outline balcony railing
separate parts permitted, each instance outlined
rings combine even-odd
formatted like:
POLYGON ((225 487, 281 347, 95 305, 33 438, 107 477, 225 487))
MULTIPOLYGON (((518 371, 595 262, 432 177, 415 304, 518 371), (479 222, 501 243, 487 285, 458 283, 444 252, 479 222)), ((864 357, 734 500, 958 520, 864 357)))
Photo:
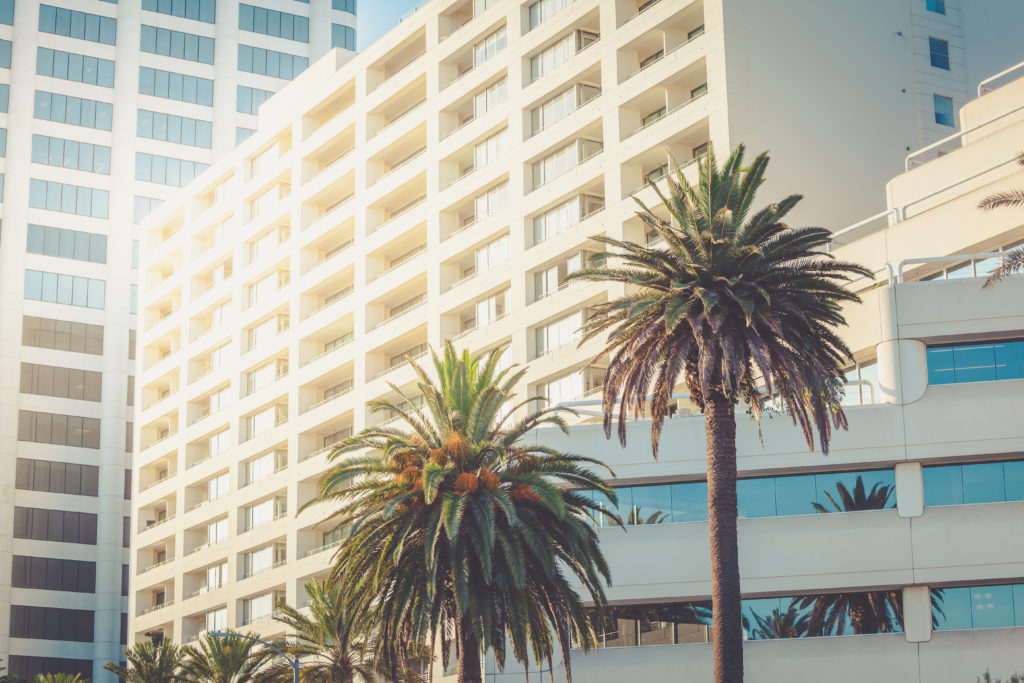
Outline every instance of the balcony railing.
MULTIPOLYGON (((467 329, 451 338, 453 341, 461 339, 480 329, 481 325, 475 325, 474 327, 467 329)), ((489 321, 484 325, 488 325, 500 321, 508 316, 508 312, 499 315, 489 321)))
POLYGON ((604 211, 604 206, 601 207, 590 212, 579 218, 576 223, 570 224, 560 231, 535 242, 528 248, 532 248, 550 240, 560 235, 568 233, 578 229, 582 225, 591 218, 604 211))
POLYGON ((350 155, 355 148, 352 148, 343 153, 318 170, 310 179, 311 181, 338 165, 350 155))
POLYGON ((173 600, 161 603, 152 605, 153 606, 143 609, 139 616, 148 614, 156 611, 162 608, 170 606, 174 604, 173 600))
POLYGON ((329 544, 319 546, 310 550, 305 553, 305 556, 308 557, 315 555, 340 546, 343 541, 339 540, 333 542, 329 544))
POLYGON ((351 393, 354 387, 350 379, 349 381, 349 385, 328 397, 306 408, 302 413, 303 414, 307 413, 350 393, 351 393))
POLYGON ((171 478, 176 475, 170 474, 165 474, 165 475, 139 488, 140 493, 148 490, 163 483, 171 478))
POLYGON ((700 38, 705 34, 703 30, 692 37, 667 51, 657 58, 650 61, 628 75, 623 82, 632 78, 638 74, 664 59, 678 50, 692 43, 700 38))
POLYGON ((304 316, 303 320, 307 319, 327 308, 343 300, 352 294, 354 290, 354 285, 350 285, 329 296, 324 303, 304 316))
POLYGON ((174 514, 159 520, 155 520, 150 523, 147 523, 140 531, 145 532, 161 526, 174 519, 174 514))
POLYGON ((402 255, 397 259, 391 262, 388 268, 375 277, 374 281, 378 280, 391 273, 427 250, 427 244, 423 244, 402 255))
POLYGON ((706 89, 705 91, 678 105, 670 110, 666 111, 663 115, 642 125, 627 135, 625 139, 627 139, 656 124, 666 118, 670 115, 684 108, 707 95, 708 91, 706 89))
POLYGON ((406 358, 401 362, 384 370, 377 373, 374 377, 374 379, 380 378, 409 365, 409 361, 414 361, 424 357, 427 355, 427 351, 421 351, 415 355, 406 358))
POLYGON ((646 12, 656 5, 661 0, 647 0, 639 9, 637 13, 631 16, 625 20, 624 24, 629 22, 639 17, 646 12))
MULTIPOLYGON (((652 186, 665 177, 666 174, 652 180, 645 180, 644 183, 638 186, 627 193, 627 196, 633 196, 644 190, 649 186, 652 186)), ((697 157, 679 165, 680 170, 684 170, 700 161, 704 155, 702 154, 697 157)))
POLYGON ((354 198, 355 193, 353 192, 332 205, 321 215, 316 218, 303 229, 308 229, 327 221, 332 216, 339 212, 349 202, 354 198))
POLYGON ((382 134, 394 125, 414 113, 426 103, 426 97, 416 103, 394 118, 386 122, 383 127, 370 138, 371 140, 382 134))
POLYGON ((426 299, 423 300, 405 309, 386 318, 382 321, 376 324, 372 329, 375 330, 380 328, 401 317, 421 308, 426 305, 427 301, 426 299))
POLYGON ((427 195, 423 194, 410 201, 398 208, 395 212, 391 213, 386 221, 371 231, 370 234, 382 230, 402 216, 412 210, 426 201, 427 195))
POLYGON ((168 564, 174 560, 174 558, 166 558, 166 559, 159 561, 149 565, 142 570, 143 572, 147 572, 158 567, 163 566, 168 564))
POLYGON ((286 560, 280 560, 269 566, 263 567, 250 572, 242 577, 243 580, 256 576, 281 567, 286 564, 286 560))
POLYGON ((409 155, 401 159, 394 165, 388 168, 386 172, 374 181, 374 185, 380 182, 388 176, 402 168, 421 156, 426 152, 426 146, 424 146, 409 155))

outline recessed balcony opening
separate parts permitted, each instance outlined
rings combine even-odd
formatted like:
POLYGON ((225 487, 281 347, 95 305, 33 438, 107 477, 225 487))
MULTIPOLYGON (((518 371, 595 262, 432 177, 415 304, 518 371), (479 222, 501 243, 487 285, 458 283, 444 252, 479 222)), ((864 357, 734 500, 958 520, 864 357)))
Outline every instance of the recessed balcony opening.
MULTIPOLYGON (((385 343, 367 353, 365 362, 367 375, 366 382, 380 377, 386 377, 397 372, 406 365, 409 360, 419 360, 428 354, 426 324, 421 324, 416 327, 395 336, 385 343)), ((388 381, 392 381, 392 377, 388 377, 388 381)))
POLYGON ((191 512, 226 495, 230 490, 229 473, 227 469, 223 469, 216 473, 190 483, 185 489, 184 499, 186 512, 191 512))
POLYGON ((511 256, 510 237, 507 229, 496 236, 491 234, 484 240, 469 248, 441 264, 440 274, 442 292, 458 287, 508 262, 511 256))
POLYGON ((288 396, 284 395, 276 398, 263 405, 259 408, 241 417, 239 421, 239 443, 244 443, 261 436, 286 423, 289 418, 288 396))
POLYGON ((196 234, 192 242, 191 254, 193 259, 199 258, 207 251, 223 241, 226 236, 238 235, 240 222, 235 216, 234 212, 230 210, 222 211, 222 216, 211 223, 209 227, 196 234))
POLYGON ((449 6, 438 15, 439 34, 439 40, 443 41, 468 23, 475 17, 480 15, 493 0, 460 0, 449 6))
MULTIPOLYGON (((201 635, 216 631, 225 631, 228 627, 226 605, 222 603, 218 605, 214 603, 213 605, 203 605, 202 611, 184 616, 182 620, 181 644, 187 644, 198 640, 201 635)), ((198 601, 202 603, 206 601, 198 601)))
POLYGON ((304 320, 323 310, 344 300, 354 292, 354 265, 350 264, 342 270, 333 274, 302 293, 300 298, 301 316, 304 320))
POLYGON ((236 398, 237 391, 231 391, 230 382, 223 382, 213 390, 196 399, 190 400, 187 405, 187 423, 189 427, 206 419, 219 412, 236 398))
POLYGON ((501 122, 489 130, 484 132, 475 139, 441 161, 440 166, 440 185, 443 190, 475 172, 480 171, 506 157, 509 143, 508 127, 506 122, 501 122))
POLYGON ((142 427, 141 432, 141 450, 145 450, 162 441, 175 435, 178 430, 178 411, 174 410, 168 414, 161 416, 142 427))
MULTIPOLYGON (((427 299, 426 289, 427 283, 426 273, 422 273, 394 288, 366 305, 365 309, 366 321, 366 328, 369 332, 391 324, 399 325, 398 320, 402 318, 409 320, 406 316, 412 315, 426 303, 427 299)), ((405 325, 412 324, 405 321, 405 325)))
POLYGON ((601 66, 599 62, 573 76, 570 80, 561 83, 546 92, 524 108, 525 115, 524 130, 527 137, 532 137, 571 116, 579 109, 599 96, 601 92, 601 66))
POLYGON ((179 287, 145 308, 143 312, 145 329, 149 330, 162 322, 181 309, 181 291, 179 287))
POLYGON ((507 70, 503 70, 483 86, 459 99, 455 103, 443 110, 439 114, 440 138, 444 139, 482 115, 495 108, 507 100, 507 70))
POLYGON ((440 88, 444 89, 470 72, 481 66, 505 48, 507 44, 507 30, 505 24, 505 18, 502 17, 489 26, 481 27, 472 37, 466 36, 467 40, 462 46, 441 60, 439 64, 439 76, 440 88))
POLYGON ((341 260, 340 257, 347 252, 354 242, 354 227, 355 223, 354 217, 347 220, 308 243, 300 252, 301 271, 303 275, 330 261, 336 263, 341 260))
POLYGON ((214 289, 225 287, 228 280, 233 276, 234 262, 232 256, 227 256, 191 279, 189 285, 189 302, 194 302, 202 296, 214 289))
POLYGON ((268 143, 245 159, 244 164, 246 172, 246 181, 281 167, 281 158, 292 149, 291 128, 288 127, 268 143))
POLYGON ((557 36, 529 55, 523 63, 523 84, 532 84, 553 73, 569 62, 578 54, 600 40, 600 21, 599 10, 596 8, 572 24, 572 29, 557 36))
POLYGON ((229 183, 234 179, 234 173, 230 171, 223 174, 218 178, 209 184, 206 189, 196 195, 193 211, 195 215, 199 215, 204 211, 219 204, 226 198, 229 187, 229 183))
POLYGON ((186 556, 205 550, 227 539, 229 535, 229 524, 227 514, 214 519, 207 520, 186 529, 183 536, 185 552, 186 556))
POLYGON ((148 540, 136 550, 136 562, 137 574, 143 574, 148 571, 167 564, 174 559, 174 536, 173 532, 168 531, 159 538, 148 540))
POLYGON ((147 242, 151 253, 160 249, 169 239, 183 228, 184 224, 184 218, 183 209, 178 209, 171 215, 164 218, 152 232, 156 237, 152 240, 147 242))
POLYGON ((304 182, 308 182, 338 164, 352 152, 355 146, 355 124, 351 124, 341 132, 319 147, 312 153, 302 160, 302 175, 304 182))
POLYGON ((371 93, 388 80, 393 77, 415 61, 426 52, 426 26, 407 38, 367 68, 366 72, 367 84, 367 94, 371 93))
POLYGON ((578 189, 546 205, 539 211, 527 218, 527 249, 554 238, 563 233, 575 230, 600 213, 605 208, 605 198, 603 176, 585 183, 578 189))
POLYGON ((158 527, 174 519, 176 510, 174 494, 171 494, 161 499, 152 502, 138 508, 136 528, 139 533, 158 527))
POLYGON ((225 558, 196 569, 191 569, 182 575, 183 598, 188 599, 207 594, 224 586, 228 581, 228 564, 225 558))
POLYGON ((342 222, 353 219, 353 212, 348 203, 354 196, 355 188, 355 170, 346 173, 338 180, 316 193, 301 205, 301 217, 303 230, 316 226, 323 227, 340 225, 342 222))
POLYGON ((631 196, 637 196, 650 206, 657 201, 656 195, 647 186, 656 183, 664 190, 666 181, 662 181, 666 174, 673 171, 673 161, 681 167, 690 182, 696 182, 696 161, 706 152, 709 138, 708 119, 704 118, 695 123, 660 140, 658 144, 627 160, 620 168, 623 199, 631 196))
MULTIPOLYGON (((343 440, 353 435, 354 414, 351 409, 340 414, 335 415, 326 421, 307 431, 299 434, 298 441, 300 456, 300 462, 326 453, 343 440)), ((320 474, 317 473, 316 477, 318 482, 320 474)))
POLYGON ((350 528, 346 526, 337 526, 330 523, 321 521, 298 532, 299 557, 309 557, 334 550, 350 536, 350 528))
POLYGON ((313 334, 301 340, 299 346, 299 358, 301 368, 326 356, 349 346, 354 340, 354 313, 350 312, 343 317, 332 320, 313 334))
POLYGON ((427 238, 426 223, 422 222, 389 241, 385 245, 369 254, 366 260, 367 281, 373 282, 383 277, 389 277, 399 268, 426 251, 427 245, 427 238))
POLYGON ((617 50, 616 59, 618 70, 618 84, 650 68, 686 45, 697 42, 704 33, 704 5, 702 0, 690 3, 652 29, 617 50))
POLYGON ((170 606, 174 604, 174 580, 168 580, 158 584, 150 586, 143 590, 136 593, 136 616, 140 616, 152 613, 162 608, 170 606))
POLYGON ((561 311, 557 314, 545 320, 530 330, 527 339, 528 351, 530 359, 538 359, 564 348, 576 348, 583 336, 583 331, 587 322, 593 314, 593 306, 605 300, 607 295, 601 293, 588 303, 568 311, 561 311))
POLYGON ((366 222, 367 226, 367 235, 383 228, 391 222, 422 204, 426 199, 426 173, 424 172, 411 179, 367 208, 366 222))
POLYGON ((238 509, 239 535, 268 525, 282 519, 288 515, 287 494, 286 489, 281 489, 261 500, 244 506, 238 509))
POLYGON ((188 367, 188 382, 191 384, 208 375, 221 366, 229 349, 229 344, 225 343, 217 343, 211 348, 195 356, 189 360, 188 367))
POLYGON ((584 268, 598 265, 603 261, 599 255, 601 248, 600 243, 590 242, 582 249, 577 248, 550 261, 546 264, 528 274, 526 286, 528 301, 536 302, 549 297, 570 286, 572 282, 567 279, 569 275, 584 268))
POLYGON ((245 220, 249 222, 282 219, 287 220, 291 208, 283 202, 291 194, 291 174, 290 170, 266 183, 248 197, 245 202, 245 220))
POLYGON ((189 320, 189 340, 194 342, 215 329, 222 328, 228 316, 232 304, 230 294, 212 303, 189 320))
POLYGON ((356 88, 354 78, 336 90, 326 99, 303 116, 302 123, 302 139, 304 140, 328 123, 332 121, 355 103, 356 99, 356 88))
POLYGON ((182 250, 179 248, 166 255, 146 269, 146 288, 151 289, 170 277, 181 268, 182 262, 182 250))
POLYGON ((299 413, 303 414, 339 399, 351 393, 354 387, 354 366, 352 361, 348 361, 311 381, 300 386, 298 391, 299 413))
POLYGON ((284 288, 290 283, 291 273, 287 259, 268 267, 247 282, 242 289, 242 310, 248 311, 253 308, 273 303, 277 298, 275 293, 284 288))
POLYGON ((371 412, 370 407, 366 408, 366 419, 368 425, 382 426, 387 425, 398 425, 402 423, 402 414, 407 414, 417 409, 423 409, 425 404, 423 395, 419 391, 415 381, 404 383, 398 387, 404 396, 389 388, 384 394, 374 397, 373 400, 388 400, 394 405, 396 410, 388 410, 377 412, 371 412))
POLYGON ((241 397, 249 396, 271 386, 289 374, 289 361, 287 351, 285 350, 269 358, 265 358, 255 365, 250 367, 242 373, 240 391, 241 397))
POLYGON ((283 566, 287 560, 287 548, 285 539, 265 544, 258 548, 240 553, 238 579, 242 580, 253 577, 283 566))
POLYGON ((440 225, 442 237, 442 241, 449 239, 454 235, 475 225, 489 220, 493 215, 495 220, 501 220, 501 212, 509 203, 509 190, 508 175, 503 176, 481 187, 475 191, 473 197, 459 201, 443 210, 440 216, 440 225))
MULTIPOLYGON (((694 107, 708 91, 707 82, 706 63, 704 59, 700 59, 687 67, 619 106, 619 138, 625 139, 647 130, 658 123, 662 119, 666 119, 685 108, 689 110, 698 109, 692 116, 699 116, 701 107, 694 107)), ((681 122, 677 115, 675 123, 681 122)))
POLYGON ((138 488, 139 492, 143 492, 166 481, 177 474, 177 451, 172 451, 163 456, 148 463, 138 469, 138 488))
POLYGON ((259 633, 263 636, 269 638, 277 631, 284 629, 276 627, 271 621, 276 612, 277 603, 284 601, 286 597, 285 588, 283 584, 277 588, 244 598, 238 601, 238 627, 248 626, 253 624, 260 623, 259 633))
POLYGON ((383 103, 369 112, 366 119, 367 131, 367 140, 371 140, 421 107, 426 100, 427 94, 426 76, 421 76, 390 97, 383 103))
POLYGON ((243 355, 258 347, 269 351, 268 346, 280 346, 282 342, 281 335, 289 329, 291 324, 291 318, 288 305, 283 305, 260 317, 258 321, 242 330, 241 338, 242 350, 243 355))
POLYGON ((186 447, 186 469, 190 469, 219 455, 231 447, 232 439, 230 430, 226 424, 222 423, 211 422, 210 424, 204 424, 204 428, 208 430, 206 434, 189 442, 186 447))
POLYGON ((441 320, 442 332, 447 339, 458 340, 479 329, 483 329, 507 316, 511 307, 511 292, 509 283, 505 281, 480 294, 476 295, 472 301, 462 305, 446 313, 441 320))
POLYGON ((180 346, 180 327, 174 327, 146 346, 143 352, 143 363, 146 370, 166 359, 179 350, 180 346))
POLYGON ((565 138, 549 147, 545 152, 528 162, 527 167, 529 175, 527 181, 531 192, 560 179, 570 176, 582 165, 603 150, 603 139, 602 122, 598 120, 586 126, 569 137, 565 138))
POLYGON ((547 398, 546 406, 552 407, 567 403, 600 397, 606 372, 606 367, 584 366, 571 371, 548 378, 534 385, 532 395, 547 398))
POLYGON ((366 170, 368 186, 373 186, 391 174, 414 160, 426 151, 427 139, 426 123, 424 123, 404 135, 396 141, 367 160, 366 170))
POLYGON ((276 474, 283 472, 288 466, 288 458, 287 441, 283 441, 275 446, 241 462, 239 466, 239 488, 247 487, 272 478, 276 474))

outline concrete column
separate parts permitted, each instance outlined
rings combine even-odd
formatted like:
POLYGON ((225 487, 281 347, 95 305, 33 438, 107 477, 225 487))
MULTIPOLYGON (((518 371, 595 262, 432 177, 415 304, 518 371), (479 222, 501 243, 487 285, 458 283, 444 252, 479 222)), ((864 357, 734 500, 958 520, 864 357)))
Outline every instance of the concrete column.
POLYGON ((917 643, 930 641, 932 632, 932 618, 930 588, 926 586, 908 586, 903 589, 904 630, 908 642, 917 643))
POLYGON ((899 463, 895 465, 895 479, 897 506, 899 517, 918 517, 922 515, 924 506, 923 499, 923 483, 921 462, 911 462, 909 463, 899 463))
POLYGON ((878 364, 879 402, 905 405, 919 400, 926 390, 928 382, 926 348, 923 342, 911 339, 884 341, 876 346, 878 364))

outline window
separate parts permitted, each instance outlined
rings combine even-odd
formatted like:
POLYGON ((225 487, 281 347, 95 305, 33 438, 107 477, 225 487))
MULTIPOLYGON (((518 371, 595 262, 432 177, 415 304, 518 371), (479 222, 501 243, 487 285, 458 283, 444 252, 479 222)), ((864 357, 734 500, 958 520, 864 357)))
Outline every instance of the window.
POLYGON ((139 180, 180 187, 185 185, 208 168, 208 164, 193 161, 136 152, 135 178, 139 180))
POLYGON ((215 12, 216 0, 142 0, 142 9, 167 15, 185 18, 213 24, 216 18, 215 12))
POLYGON ((641 60, 639 64, 640 70, 644 69, 659 61, 664 55, 664 49, 660 49, 641 60))
POLYGON ((506 46, 506 27, 502 26, 478 42, 473 47, 473 63, 474 67, 478 66, 492 57, 506 46))
POLYGON ((356 49, 356 30, 349 26, 338 24, 331 24, 331 46, 353 51, 356 49))
POLYGON ((546 101, 531 111, 531 134, 536 134, 545 128, 564 118, 576 110, 576 109, 600 94, 600 88, 596 86, 583 84, 575 84, 546 101))
POLYGON ((536 189, 554 179, 567 173, 589 158, 601 151, 603 147, 601 141, 584 138, 580 138, 571 142, 567 145, 551 153, 532 164, 533 189, 536 189))
POLYGON ((535 301, 542 299, 554 293, 566 284, 566 277, 571 273, 578 271, 586 265, 589 257, 588 253, 580 251, 557 263, 534 273, 534 285, 535 301))
POLYGON ((308 65, 308 58, 241 44, 238 47, 238 67, 240 71, 270 76, 290 80, 306 69, 308 65))
POLYGON ((506 128, 477 143, 474 147, 474 169, 478 169, 496 161, 505 155, 507 151, 508 133, 508 129, 506 128))
POLYGON ((348 12, 354 15, 356 14, 356 9, 357 5, 356 0, 332 0, 332 9, 342 11, 348 12))
POLYGON ((27 346, 102 355, 103 349, 103 326, 29 316, 23 316, 22 345, 27 346))
POLYGON ((256 132, 254 129, 250 129, 241 127, 236 127, 236 145, 240 144, 247 139, 256 132))
POLYGON ((27 252, 97 263, 106 263, 106 251, 107 237, 103 235, 53 227, 29 224, 27 232, 27 252))
POLYGON ((239 29, 256 33, 283 38, 305 43, 309 42, 308 18, 301 16, 240 3, 239 8, 239 29))
POLYGON ((570 5, 573 0, 537 0, 528 7, 528 30, 532 30, 552 16, 560 10, 570 5))
POLYGON ((213 64, 215 42, 212 38, 142 24, 141 31, 140 48, 142 52, 162 55, 207 64, 213 64))
POLYGON ((582 329, 585 318, 582 309, 540 327, 535 330, 535 354, 539 357, 565 346, 579 341, 582 335, 582 329))
POLYGON ((32 139, 32 162, 41 164, 109 175, 110 171, 110 147, 72 140, 33 134, 32 139))
POLYGON ((934 119, 936 124, 954 127, 955 123, 953 108, 953 100, 949 97, 936 94, 933 95, 934 105, 934 119))
POLYGON ((14 538, 95 545, 97 514, 38 508, 15 507, 14 516, 14 538))
POLYGON ((12 41, 0 40, 0 68, 11 69, 12 41))
POLYGON ((0 112, 8 112, 9 104, 9 84, 0 84, 0 112))
POLYGON ((946 14, 945 0, 926 0, 926 9, 929 11, 941 14, 946 14))
POLYGON ((603 383, 603 371, 597 368, 583 368, 560 377, 538 384, 536 395, 547 398, 546 405, 553 406, 582 398, 586 394, 601 387, 603 383))
POLYGON ((5 157, 6 155, 7 133, 7 129, 3 128, 0 128, 0 158, 5 157))
POLYGON ((230 446, 229 430, 225 429, 209 437, 208 446, 210 456, 214 456, 228 449, 230 446))
POLYGON ((508 261, 510 257, 510 239, 508 235, 504 235, 480 247, 475 250, 473 273, 478 274, 486 272, 499 265, 508 261))
POLYGON ((277 519, 286 513, 286 499, 282 498, 272 498, 256 504, 248 506, 244 508, 244 529, 247 531, 258 527, 273 521, 277 519))
POLYGON ((871 359, 857 364, 843 373, 847 382, 862 380, 868 382, 870 386, 856 384, 852 385, 846 385, 843 389, 842 405, 867 405, 872 403, 875 398, 874 394, 875 388, 879 386, 877 359, 871 359))
POLYGON ((21 367, 21 376, 20 389, 21 393, 91 401, 96 402, 101 401, 102 372, 22 362, 21 367))
POLYGON ((244 463, 245 483, 248 485, 268 478, 281 468, 285 467, 287 460, 287 452, 278 450, 265 453, 244 463))
MULTIPOLYGON (((79 674, 84 678, 92 675, 93 661, 88 659, 71 659, 51 657, 43 657, 16 655, 10 655, 8 660, 9 664, 9 674, 17 677, 21 680, 33 680, 37 674, 56 673, 65 673, 70 675, 79 674)), ((0 0, 0 7, 2 7, 3 0, 0 0)))
POLYGON ((100 438, 100 420, 96 418, 86 418, 75 416, 20 410, 19 415, 19 426, 18 437, 19 441, 71 446, 98 449, 100 438))
POLYGON ((510 290, 506 289, 476 302, 474 309, 474 317, 465 323, 464 329, 473 329, 482 327, 501 319, 507 314, 510 304, 510 290))
MULTIPOLYGON (((14 0, 0 0, 0 24, 13 25, 14 0)), ((11 673, 14 674, 13 667, 13 663, 11 673)), ((29 677, 21 676, 21 678, 27 678, 29 677)), ((88 670, 91 671, 91 664, 88 670)))
POLYGON ((159 97, 208 106, 213 106, 213 80, 145 67, 140 67, 139 74, 139 93, 159 97))
POLYGON ((925 506, 936 506, 972 504, 1024 500, 1024 461, 1013 461, 923 467, 924 492, 925 506))
POLYGON ((577 29, 574 33, 571 33, 548 47, 530 59, 530 83, 535 81, 567 61, 575 54, 598 40, 599 34, 581 29, 577 29))
POLYGON ((665 106, 662 106, 647 114, 641 118, 641 128, 649 125, 664 117, 667 111, 665 106))
POLYGON ((137 135, 141 137, 200 147, 208 149, 212 147, 212 123, 208 121, 140 109, 137 114, 137 135))
POLYGON ((116 19, 42 4, 39 7, 39 31, 43 32, 110 45, 116 45, 116 19))
MULTIPOLYGON (((42 91, 36 91, 34 103, 34 118, 110 131, 112 126, 112 103, 103 102, 42 91)), ((0 89, 0 95, 7 91, 0 89)), ((5 104, 6 99, 1 98, 5 104)), ((7 111, 5 106, 2 111, 7 111)))
POLYGON ((91 643, 94 638, 94 613, 90 610, 83 610, 16 605, 12 604, 10 614, 10 637, 52 640, 58 640, 91 643))
POLYGON ((243 599, 242 604, 242 624, 249 624, 253 622, 271 617, 275 606, 280 598, 274 591, 257 596, 243 599))
POLYGON ((241 113, 256 114, 260 106, 275 93, 245 86, 237 86, 237 97, 236 110, 241 113))
POLYGON ((698 86, 690 91, 690 99, 696 99, 708 93, 708 87, 706 83, 705 83, 698 86))
POLYGON ((76 495, 93 496, 98 496, 98 466, 30 459, 24 458, 17 458, 15 485, 17 489, 76 495))
POLYGON ((31 207, 72 214, 100 218, 107 218, 108 191, 36 179, 32 178, 30 182, 30 190, 29 203, 31 207))
POLYGON ((283 544, 274 544, 257 550, 248 552, 243 555, 243 576, 247 578, 266 571, 278 566, 286 560, 286 546, 283 544))
POLYGON ((30 270, 25 270, 25 299, 34 300, 100 309, 104 309, 104 296, 105 282, 102 280, 30 270))
POLYGON ((697 146, 692 149, 692 159, 697 159, 703 156, 707 153, 709 147, 709 143, 705 142, 697 146))
POLYGON ((604 208, 604 198, 593 195, 579 194, 533 218, 533 234, 534 244, 538 244, 559 234, 578 224, 582 220, 594 213, 604 208))
POLYGON ((133 213, 133 223, 138 224, 152 211, 162 204, 163 200, 159 199, 139 196, 134 196, 133 213))
POLYGON ((115 66, 113 61, 90 56, 39 47, 37 51, 36 73, 40 75, 95 85, 112 88, 114 84, 114 76, 115 66))
POLYGON ((474 95, 474 117, 477 117, 491 110, 499 104, 504 102, 507 97, 507 78, 503 77, 497 81, 478 93, 474 95))
POLYGON ((932 590, 933 599, 939 604, 933 605, 932 616, 937 623, 936 630, 953 630, 1024 626, 1024 584, 1013 584, 942 588, 932 590))
POLYGON ((927 353, 929 384, 947 384, 1024 378, 1024 341, 1001 341, 995 342, 929 347, 927 353))
POLYGON ((12 587, 88 593, 95 593, 95 577, 96 567, 95 562, 14 555, 12 565, 12 587))
POLYGON ((934 67, 946 70, 950 70, 949 53, 949 42, 945 40, 929 37, 930 64, 934 67))

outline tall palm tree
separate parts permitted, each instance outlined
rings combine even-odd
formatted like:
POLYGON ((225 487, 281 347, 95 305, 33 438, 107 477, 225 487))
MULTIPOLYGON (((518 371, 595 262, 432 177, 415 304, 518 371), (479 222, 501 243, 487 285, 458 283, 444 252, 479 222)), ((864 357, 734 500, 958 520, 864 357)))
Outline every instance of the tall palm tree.
POLYGON ((660 436, 677 382, 686 382, 692 400, 704 411, 707 447, 709 528, 711 553, 715 683, 740 683, 743 677, 741 612, 737 538, 736 406, 743 400, 759 419, 765 394, 780 403, 801 428, 811 450, 816 431, 823 451, 827 454, 832 426, 846 428, 846 419, 832 389, 852 355, 835 330, 845 324, 840 305, 860 300, 843 284, 857 276, 871 277, 867 268, 835 259, 825 251, 831 233, 822 227, 789 228, 784 219, 802 198, 795 194, 754 212, 752 205, 768 164, 768 154, 758 155, 747 169, 744 165, 744 146, 739 146, 719 169, 712 149, 699 164, 699 183, 689 186, 677 164, 668 178, 669 195, 654 187, 669 217, 663 220, 642 203, 638 216, 660 239, 646 246, 603 236, 616 263, 583 269, 574 275, 576 279, 624 284, 626 295, 597 306, 583 339, 607 333, 603 356, 610 356, 603 392, 604 428, 610 438, 613 413, 619 400, 618 437, 625 446, 627 415, 651 409, 651 448, 656 459, 660 436))
POLYGON ((272 652, 262 648, 254 641, 229 632, 230 636, 213 636, 205 633, 195 645, 185 645, 182 650, 186 660, 182 663, 180 681, 184 683, 253 683, 258 680, 261 667, 272 652))
MULTIPOLYGON (((1024 270, 1024 246, 1019 246, 1003 255, 1000 266, 990 275, 985 285, 987 287, 1014 273, 1024 270)), ((986 211, 998 208, 1013 207, 1019 208, 1024 207, 1024 189, 1015 189, 993 194, 986 197, 979 203, 978 207, 986 211)), ((1024 152, 1020 152, 1017 158, 1017 164, 1024 166, 1024 152)))
POLYGON ((602 584, 609 581, 609 570, 598 545, 598 536, 588 516, 601 510, 582 493, 597 490, 614 500, 614 491, 588 467, 599 462, 524 441, 525 434, 546 424, 565 430, 565 421, 545 408, 516 420, 513 414, 536 398, 514 405, 514 389, 524 372, 500 368, 501 349, 478 360, 446 343, 442 356, 432 352, 435 382, 420 365, 412 363, 424 401, 421 409, 394 385, 391 389, 413 408, 404 412, 394 403, 380 399, 370 404, 373 411, 397 415, 404 425, 378 425, 344 441, 331 456, 336 462, 321 481, 318 500, 338 506, 332 518, 353 530, 336 555, 333 576, 378 627, 378 651, 391 674, 425 645, 432 649, 440 638, 445 667, 453 644, 461 683, 481 682, 481 652, 492 649, 499 667, 505 666, 506 637, 517 663, 552 661, 557 640, 571 682, 569 649, 574 641, 586 649, 595 644, 595 636, 569 575, 581 583, 599 609, 606 602, 602 584), (371 454, 349 455, 370 448, 371 454))
MULTIPOLYGON (((280 602, 275 619, 287 625, 292 635, 283 642, 276 644, 283 652, 302 661, 301 680, 307 683, 373 683, 382 672, 373 659, 372 645, 369 641, 365 622, 360 624, 347 605, 340 586, 336 583, 313 580, 306 584, 305 589, 308 599, 308 613, 280 602)), ((268 679, 290 683, 293 673, 291 663, 277 659, 269 666, 268 679)), ((403 672, 400 680, 421 680, 403 672)))
POLYGON ((184 660, 184 653, 178 645, 168 639, 163 639, 158 642, 147 641, 136 643, 131 647, 123 650, 127 666, 108 662, 104 665, 104 669, 113 673, 124 683, 174 683, 179 680, 180 668, 184 660))

